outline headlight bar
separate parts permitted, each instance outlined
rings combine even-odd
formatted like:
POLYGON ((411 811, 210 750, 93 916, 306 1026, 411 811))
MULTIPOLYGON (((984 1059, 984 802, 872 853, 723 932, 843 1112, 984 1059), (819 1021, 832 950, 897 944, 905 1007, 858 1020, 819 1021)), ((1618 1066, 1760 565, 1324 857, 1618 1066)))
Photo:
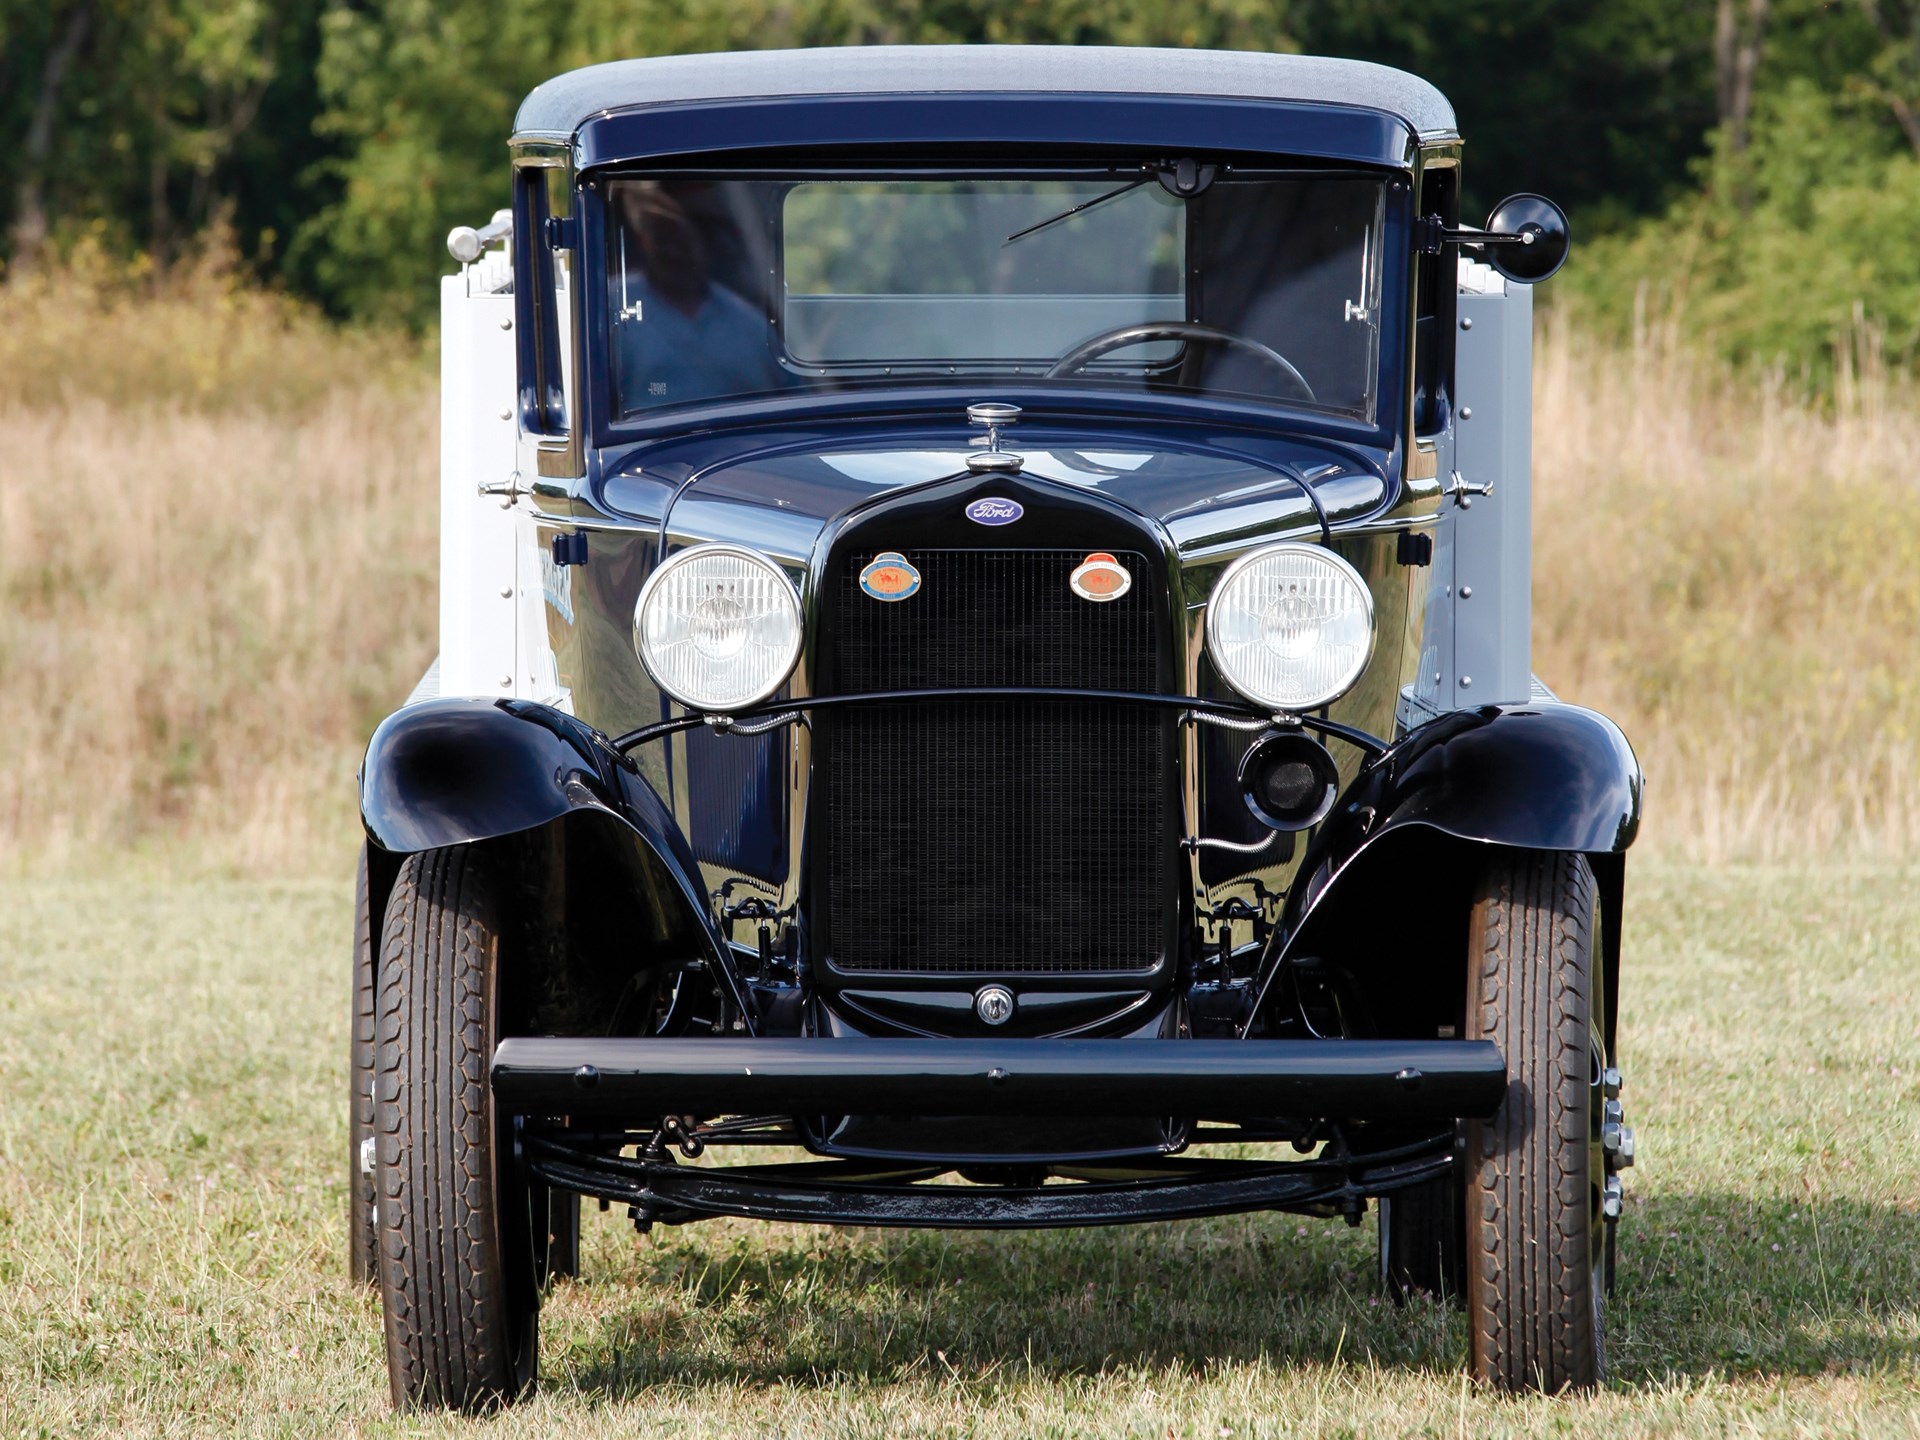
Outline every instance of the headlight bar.
POLYGON ((643 726, 611 739, 611 746, 623 755, 650 741, 706 725, 721 733, 754 734, 800 720, 805 713, 856 705, 987 701, 1002 702, 1045 700, 1130 704, 1183 710, 1180 723, 1230 723, 1258 728, 1297 726, 1351 744, 1372 758, 1384 755, 1389 743, 1363 730, 1309 714, 1274 714, 1243 700, 1153 693, 1025 686, 1021 687, 954 687, 788 698, 723 712, 701 711, 643 726), (769 718, 772 724, 742 724, 769 718))

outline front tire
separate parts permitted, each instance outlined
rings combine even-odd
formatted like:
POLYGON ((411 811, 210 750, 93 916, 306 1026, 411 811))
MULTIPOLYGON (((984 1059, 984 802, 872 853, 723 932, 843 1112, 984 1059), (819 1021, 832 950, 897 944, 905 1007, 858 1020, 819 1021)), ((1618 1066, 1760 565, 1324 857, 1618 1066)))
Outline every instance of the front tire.
POLYGON ((505 894, 478 853, 464 846, 412 856, 403 864, 387 907, 378 973, 377 1234, 389 1373, 394 1404, 407 1410, 443 1406, 476 1413, 510 1402, 532 1388, 536 1369, 538 1296, 533 1280, 527 1187, 515 1180, 510 1131, 494 1109, 488 1071, 498 1032, 498 995, 508 928, 505 894))
POLYGON ((1493 1120, 1469 1124, 1464 1198, 1466 1293, 1474 1377, 1502 1391, 1589 1390, 1604 1380, 1604 1226, 1600 1205, 1605 1176, 1597 1131, 1602 1026, 1595 1005, 1598 919, 1595 881, 1586 860, 1577 854, 1526 851, 1498 858, 1484 875, 1471 916, 1466 1038, 1494 1040, 1506 1058, 1509 1089, 1493 1120))
POLYGON ((356 875, 349 1078, 350 1139, 348 1160, 349 1226, 349 1274, 354 1285, 372 1285, 377 1279, 374 1176, 362 1162, 366 1144, 373 1134, 376 1033, 373 929, 369 898, 368 847, 363 840, 356 875))

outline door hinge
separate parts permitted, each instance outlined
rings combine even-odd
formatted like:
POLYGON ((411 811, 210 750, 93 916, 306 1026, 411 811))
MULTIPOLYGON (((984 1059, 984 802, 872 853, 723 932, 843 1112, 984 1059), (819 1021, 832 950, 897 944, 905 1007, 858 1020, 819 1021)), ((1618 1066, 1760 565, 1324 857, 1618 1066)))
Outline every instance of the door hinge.
POLYGON ((545 234, 549 248, 557 250, 574 250, 578 248, 579 230, 577 216, 548 217, 545 223, 545 234))
POLYGON ((1400 566, 1430 566, 1433 555, 1433 538, 1431 534, 1403 531, 1398 535, 1396 559, 1400 566))
POLYGON ((553 537, 551 549, 553 562, 557 566, 584 566, 588 559, 588 535, 584 532, 575 532, 571 534, 558 534, 553 537))

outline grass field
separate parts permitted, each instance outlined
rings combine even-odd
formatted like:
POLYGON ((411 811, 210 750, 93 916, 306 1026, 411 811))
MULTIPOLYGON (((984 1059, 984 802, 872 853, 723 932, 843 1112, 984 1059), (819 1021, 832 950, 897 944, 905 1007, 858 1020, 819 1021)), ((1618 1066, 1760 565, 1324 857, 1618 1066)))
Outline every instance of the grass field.
MULTIPOLYGON (((723 1221, 637 1240, 618 1214, 590 1217, 584 1281, 560 1285, 543 1315, 545 1388, 533 1403, 478 1432, 517 1435, 1136 1435, 1140 1436, 1618 1434, 1920 1436, 1920 871, 1883 866, 1700 869, 1662 861, 1633 870, 1623 1013, 1628 1107, 1641 1135, 1612 1313, 1613 1385, 1589 1401, 1498 1401, 1466 1387, 1461 1323, 1435 1307, 1401 1313, 1374 1298, 1372 1232, 1279 1216, 1012 1237, 786 1229, 723 1221)), ((376 1301, 347 1285, 343 1243, 346 888, 341 884, 75 879, 0 883, 0 1435, 466 1433, 455 1421, 402 1422, 388 1415, 376 1301)))

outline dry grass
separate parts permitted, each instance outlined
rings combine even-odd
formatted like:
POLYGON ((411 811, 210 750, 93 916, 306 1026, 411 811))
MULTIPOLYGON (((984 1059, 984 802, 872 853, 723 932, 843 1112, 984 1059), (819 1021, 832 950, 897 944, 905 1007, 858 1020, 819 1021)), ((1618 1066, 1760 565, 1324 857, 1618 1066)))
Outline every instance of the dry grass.
POLYGON ((0 296, 0 550, 0 725, 11 751, 0 777, 0 855, 34 868, 71 868, 106 850, 152 849, 258 872, 336 868, 352 834, 354 770, 367 735, 433 655, 437 414, 420 361, 396 341, 377 364, 373 340, 337 334, 293 306, 204 279, 159 300, 137 301, 83 287, 0 296))
POLYGON ((94 247, 82 245, 61 269, 42 271, 0 286, 0 407, 46 409, 97 400, 130 412, 177 408, 213 414, 297 414, 314 408, 342 388, 385 386, 416 390, 421 377, 418 345, 407 339, 336 327, 312 309, 237 279, 231 250, 216 232, 196 255, 160 277, 111 260, 94 247))
POLYGON ((1797 399, 1783 380, 1741 385, 1692 358, 1672 328, 1642 331, 1627 351, 1606 350, 1563 323, 1543 330, 1536 369, 1535 478, 1535 668, 1564 695, 1613 713, 1633 740, 1648 775, 1649 840, 1705 859, 1920 852, 1920 396, 1910 380, 1889 374, 1866 340, 1841 361, 1839 387, 1829 403, 1797 399))
MULTIPOLYGON (((254 874, 337 869, 353 838, 351 775, 371 726, 404 696, 433 652, 437 419, 430 371, 405 341, 339 332, 289 302, 231 286, 215 267, 175 280, 163 291, 95 272, 0 291, 0 617, 0 727, 12 749, 0 781, 0 867, 63 871, 131 851, 254 874)), ((1920 664, 1920 402, 1867 351, 1830 406, 1790 398, 1784 386, 1735 386, 1659 331, 1621 351, 1551 323, 1541 338, 1536 426, 1536 668, 1566 696, 1613 712, 1634 739, 1650 776, 1648 843, 1708 858, 1920 850, 1920 664)))

